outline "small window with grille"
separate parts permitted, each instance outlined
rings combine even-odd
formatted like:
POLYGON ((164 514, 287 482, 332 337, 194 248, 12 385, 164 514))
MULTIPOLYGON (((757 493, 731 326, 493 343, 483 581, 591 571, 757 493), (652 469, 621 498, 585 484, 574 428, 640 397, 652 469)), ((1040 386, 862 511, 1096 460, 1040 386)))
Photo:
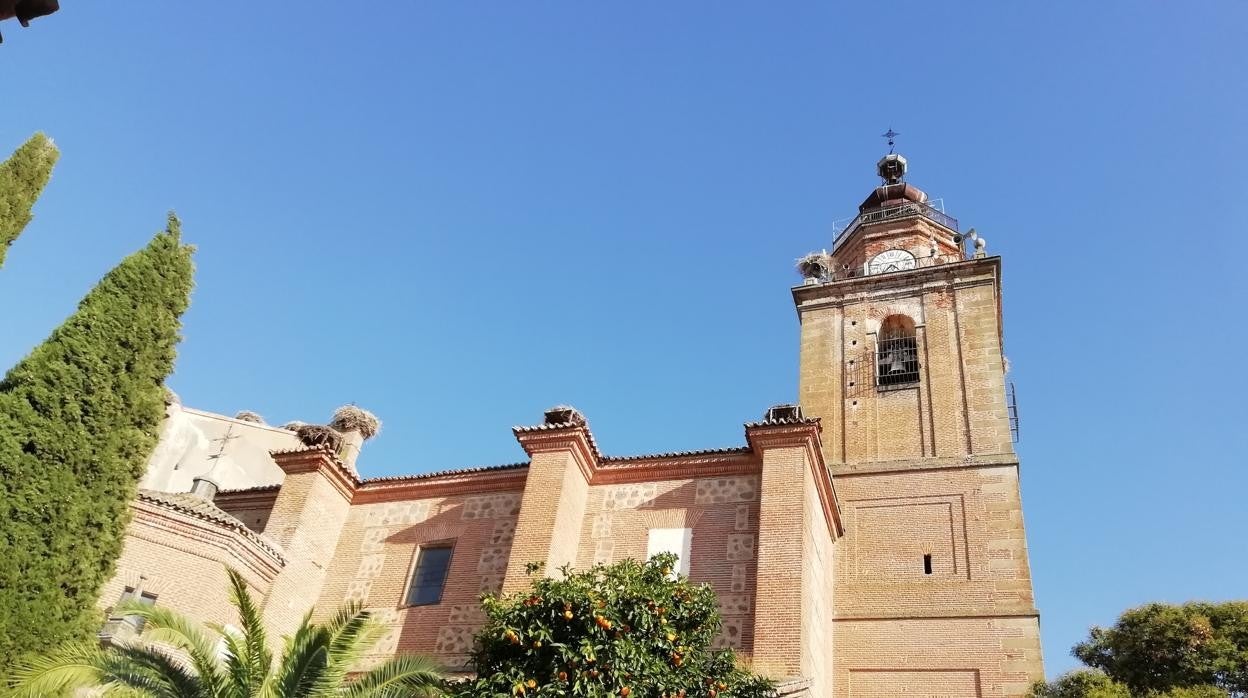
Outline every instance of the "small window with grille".
POLYGON ((920 378, 916 332, 913 320, 903 315, 894 315, 885 318, 880 327, 876 357, 876 384, 881 387, 899 386, 918 382, 920 378))
MULTIPOLYGON (((137 602, 142 605, 149 606, 155 606, 157 595, 152 593, 140 590, 136 595, 136 588, 127 586, 120 597, 118 602, 118 606, 124 604, 137 602)), ((142 631, 145 619, 140 616, 131 614, 123 617, 137 631, 142 631)))
POLYGON ((407 606, 438 604, 441 599, 453 551, 453 545, 448 543, 421 546, 418 555, 407 596, 407 606))

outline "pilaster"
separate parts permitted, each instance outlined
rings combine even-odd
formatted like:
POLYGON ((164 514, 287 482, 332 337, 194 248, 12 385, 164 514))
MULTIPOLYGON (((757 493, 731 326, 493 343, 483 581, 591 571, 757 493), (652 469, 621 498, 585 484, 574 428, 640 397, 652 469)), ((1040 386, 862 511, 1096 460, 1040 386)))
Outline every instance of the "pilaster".
POLYGON ((760 454, 762 462, 755 608, 767 610, 755 615, 753 667, 779 680, 800 677, 808 677, 817 695, 830 695, 831 675, 832 547, 843 531, 836 496, 822 456, 819 420, 801 418, 798 408, 792 408, 796 417, 747 425, 746 432, 751 449, 760 454))
POLYGON ((319 598, 329 565, 348 515, 351 499, 358 483, 355 478, 327 447, 273 452, 274 459, 285 475, 266 526, 265 534, 280 544, 288 556, 288 564, 276 578, 262 611, 273 638, 278 638, 293 631, 319 598))
POLYGON ((531 563, 542 563, 544 575, 553 575, 561 566, 575 564, 591 479, 598 456, 585 423, 567 422, 515 428, 516 437, 531 459, 502 591, 509 592, 526 587, 530 583, 526 567, 531 563))

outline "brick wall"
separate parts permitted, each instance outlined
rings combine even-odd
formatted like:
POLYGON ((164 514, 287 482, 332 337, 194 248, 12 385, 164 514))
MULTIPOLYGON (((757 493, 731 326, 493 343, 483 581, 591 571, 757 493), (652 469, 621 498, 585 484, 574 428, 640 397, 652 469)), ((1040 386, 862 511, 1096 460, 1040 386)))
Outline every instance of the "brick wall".
POLYGON ((693 531, 688 575, 693 582, 710 584, 718 595, 723 624, 715 646, 733 648, 749 655, 753 650, 755 559, 758 515, 758 476, 751 473, 733 476, 639 482, 592 487, 580 535, 582 543, 575 565, 584 569, 596 563, 608 564, 628 558, 644 560, 647 555, 649 530, 659 528, 687 528, 693 531))
POLYGON ((829 463, 1013 453, 1006 407, 999 307, 999 260, 990 258, 947 268, 924 269, 905 275, 884 275, 797 289, 802 334, 799 394, 807 414, 823 419, 825 456, 829 463), (890 315, 903 315, 915 322, 921 379, 915 384, 880 390, 875 384, 876 349, 881 322, 890 315))
POLYGON ((1005 696, 1025 696, 1032 681, 1042 677, 1038 619, 1032 618, 960 618, 838 621, 834 623, 835 645, 837 649, 835 695, 844 698, 894 698, 898 696, 952 697, 1005 696))
POLYGON ((236 569, 244 576, 254 594, 260 599, 267 593, 280 568, 281 560, 243 535, 215 525, 205 525, 203 519, 137 500, 131 507, 134 513, 114 575, 102 588, 97 604, 102 609, 110 609, 117 603, 125 587, 138 588, 156 595, 156 604, 176 609, 201 621, 224 624, 237 624, 237 616, 231 603, 226 567, 236 569))
POLYGON ((274 454, 286 474, 265 528, 265 534, 279 544, 286 553, 287 563, 275 580, 263 607, 265 621, 274 638, 292 633, 318 600, 350 508, 352 486, 341 464, 327 452, 314 449, 274 454))
POLYGON ((368 660, 374 661, 407 651, 431 655, 452 670, 463 670, 474 635, 484 621, 477 602, 481 593, 501 589, 514 534, 522 493, 517 490, 416 498, 390 498, 352 506, 318 605, 318 615, 324 618, 346 601, 359 601, 387 627, 368 660), (407 591, 421 545, 451 542, 454 546, 441 603, 429 605, 407 606, 407 591))

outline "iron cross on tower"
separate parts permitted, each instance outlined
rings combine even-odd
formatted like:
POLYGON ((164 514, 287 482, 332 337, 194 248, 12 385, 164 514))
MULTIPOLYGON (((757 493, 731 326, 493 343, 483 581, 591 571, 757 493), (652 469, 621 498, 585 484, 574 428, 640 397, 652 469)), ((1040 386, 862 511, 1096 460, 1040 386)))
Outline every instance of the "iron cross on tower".
POLYGON ((886 137, 889 148, 889 154, 894 153, 895 143, 895 137, 902 134, 893 131, 890 127, 886 133, 880 135, 885 139, 886 137))

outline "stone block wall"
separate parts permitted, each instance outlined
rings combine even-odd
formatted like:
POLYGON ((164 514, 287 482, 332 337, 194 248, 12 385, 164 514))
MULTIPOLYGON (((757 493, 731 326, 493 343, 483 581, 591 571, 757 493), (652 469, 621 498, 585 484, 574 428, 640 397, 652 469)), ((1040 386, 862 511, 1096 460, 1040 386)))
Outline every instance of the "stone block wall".
POLYGON ((747 655, 753 651, 753 635, 759 483, 756 474, 695 479, 666 480, 591 487, 581 532, 581 544, 576 563, 577 568, 586 568, 598 563, 608 564, 628 558, 646 560, 649 530, 657 528, 688 528, 693 530, 689 576, 693 582, 710 584, 718 595, 723 624, 715 646, 735 649, 747 655))
POLYGON ((325 617, 345 601, 357 601, 374 612, 387 629, 369 659, 373 662, 405 651, 432 655, 452 671, 463 670, 475 633, 484 622, 479 603, 481 593, 500 591, 507 567, 522 495, 519 491, 442 496, 416 500, 377 501, 353 506, 335 553, 334 562, 317 607, 319 616, 325 617), (441 603, 408 607, 406 599, 420 545, 452 542, 454 547, 441 603))

